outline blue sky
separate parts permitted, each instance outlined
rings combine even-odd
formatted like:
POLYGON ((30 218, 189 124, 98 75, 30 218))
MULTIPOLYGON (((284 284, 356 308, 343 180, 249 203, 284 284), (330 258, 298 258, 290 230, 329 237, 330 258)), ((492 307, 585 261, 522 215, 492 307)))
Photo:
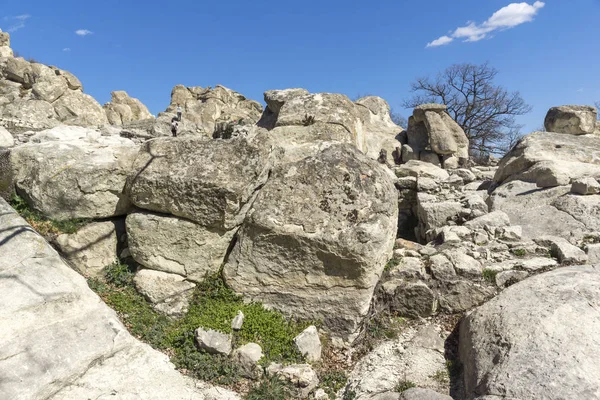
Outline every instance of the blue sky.
POLYGON ((518 90, 533 109, 531 113, 518 119, 528 132, 541 126, 547 108, 562 104, 591 104, 600 99, 600 44, 599 40, 600 0, 531 0, 517 6, 506 0, 404 1, 400 0, 350 1, 329 0, 281 1, 211 1, 181 0, 176 2, 119 0, 90 1, 72 0, 0 0, 0 29, 11 32, 12 47, 22 55, 72 71, 83 82, 85 90, 102 104, 110 100, 110 91, 125 90, 145 103, 154 115, 167 107, 173 85, 200 86, 224 85, 261 102, 264 90, 303 87, 312 92, 335 92, 354 97, 360 94, 374 94, 384 98, 406 117, 411 111, 401 109, 401 101, 409 96, 409 84, 416 77, 435 74, 454 63, 481 63, 487 61, 500 71, 497 82, 511 90, 518 90))

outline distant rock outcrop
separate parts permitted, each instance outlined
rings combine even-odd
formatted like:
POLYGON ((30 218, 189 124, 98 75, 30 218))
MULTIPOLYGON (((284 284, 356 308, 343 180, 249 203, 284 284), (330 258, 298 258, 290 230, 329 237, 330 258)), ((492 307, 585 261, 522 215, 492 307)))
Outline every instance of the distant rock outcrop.
POLYGON ((82 92, 82 85, 74 75, 58 68, 34 62, 29 62, 22 58, 14 58, 9 46, 10 40, 7 33, 0 33, 0 125, 4 126, 11 131, 34 130, 41 130, 51 128, 61 124, 85 126, 100 126, 108 123, 104 110, 92 97, 82 92))
POLYGON ((188 87, 178 85, 173 88, 171 95, 171 102, 165 111, 158 115, 157 121, 170 122, 172 118, 177 116, 177 107, 180 106, 182 110, 182 119, 179 125, 179 131, 199 134, 212 138, 225 124, 243 123, 252 125, 258 121, 263 110, 261 105, 256 101, 248 99, 239 93, 220 85, 214 88, 188 87))
POLYGON ((113 125, 122 125, 130 122, 154 118, 145 105, 139 100, 135 98, 131 98, 125 91, 115 91, 111 93, 111 102, 106 103, 103 107, 106 113, 109 123, 113 125))
POLYGON ((592 106, 570 105, 563 105, 565 106, 552 107, 548 112, 545 118, 544 125, 546 131, 560 133, 576 135, 581 135, 594 133, 596 126, 597 112, 596 108, 592 106))
POLYGON ((413 114, 408 120, 408 128, 406 132, 406 141, 402 147, 402 161, 418 160, 425 161, 448 168, 456 168, 464 163, 469 157, 469 141, 462 128, 446 112, 447 106, 440 104, 424 104, 415 107, 413 114))

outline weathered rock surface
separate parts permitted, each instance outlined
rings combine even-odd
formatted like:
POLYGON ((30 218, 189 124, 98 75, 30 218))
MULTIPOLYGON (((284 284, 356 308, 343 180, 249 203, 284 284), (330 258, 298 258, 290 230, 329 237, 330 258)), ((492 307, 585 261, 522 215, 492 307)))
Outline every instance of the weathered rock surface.
POLYGON ((257 343, 248 343, 236 349, 232 354, 232 359, 240 366, 243 376, 252 379, 256 379, 261 377, 262 371, 258 364, 259 361, 263 356, 262 348, 257 343))
POLYGON ((287 381, 297 388, 300 398, 307 398, 310 393, 317 387, 319 380, 317 375, 310 365, 304 364, 280 365, 282 364, 271 363, 267 368, 267 372, 268 374, 277 376, 287 381))
POLYGON ((0 337, 4 338, 0 343, 0 398, 19 400, 38 400, 47 399, 60 400, 101 398, 108 393, 119 398, 170 399, 240 399, 237 395, 227 390, 195 382, 177 372, 166 356, 133 338, 112 311, 89 289, 84 278, 67 266, 53 249, 0 198, 0 242, 2 247, 0 258, 0 301, 3 305, 0 311, 0 337))
POLYGON ((219 270, 234 234, 236 230, 222 231, 217 229, 205 228, 194 222, 178 217, 141 212, 135 212, 128 215, 126 219, 129 249, 134 260, 148 268, 180 275, 197 282, 201 281, 206 275, 215 273, 219 270))
POLYGON ((571 192, 576 194, 587 195, 596 194, 600 193, 600 183, 596 179, 589 177, 583 177, 572 180, 571 185, 571 192))
POLYGON ((240 224, 259 187, 265 183, 272 165, 270 147, 258 139, 254 143, 244 139, 231 141, 217 140, 208 140, 201 138, 157 138, 144 143, 128 181, 129 193, 134 204, 140 208, 174 215, 192 220, 204 227, 216 230, 222 234, 240 224))
POLYGON ((336 144, 329 147, 317 156, 277 167, 258 195, 239 233, 239 238, 224 268, 225 281, 235 290, 250 299, 260 301, 287 314, 310 319, 321 319, 334 334, 347 339, 352 338, 368 309, 375 285, 392 250, 397 224, 397 195, 391 179, 383 167, 366 157, 349 145, 336 144))
POLYGON ((600 337, 589 333, 600 330, 600 271, 588 266, 578 266, 559 269, 529 278, 510 287, 495 298, 469 315, 460 326, 460 358, 464 366, 464 382, 468 399, 561 399, 574 398, 588 399, 600 397, 600 380, 597 360, 600 355, 600 337))
POLYGON ((595 107, 591 106, 567 105, 550 108, 544 120, 544 126, 546 131, 573 135, 592 134, 595 130, 597 111, 595 107))
POLYGON ((135 275, 134 282, 137 289, 152 305, 156 310, 165 314, 176 317, 184 315, 187 311, 195 284, 185 280, 179 275, 146 269, 141 269, 135 275))
POLYGON ((173 88, 171 95, 171 102, 165 111, 158 115, 158 121, 170 122, 176 115, 178 103, 182 109, 182 116, 179 132, 187 132, 198 133, 205 137, 212 137, 219 128, 219 124, 239 123, 253 124, 258 121, 263 110, 261 105, 256 101, 248 99, 239 93, 220 85, 214 88, 188 87, 179 84, 173 88))
POLYGON ((229 355, 232 350, 232 340, 231 336, 214 330, 205 330, 201 327, 195 330, 195 337, 198 344, 199 348, 211 354, 218 354, 229 355))
POLYGON ((322 351, 321 342, 318 333, 317 328, 313 325, 311 325, 298 335, 294 338, 294 342, 297 348, 301 354, 305 357, 307 361, 312 362, 318 362, 321 358, 321 349, 322 351))
POLYGON ((429 389, 417 388, 410 388, 399 395, 398 399, 401 400, 452 400, 452 396, 444 395, 429 389))
MULTIPOLYGON (((59 220, 74 218, 106 218, 125 214, 131 205, 124 191, 127 176, 131 173, 134 161, 138 152, 138 146, 129 140, 124 138, 99 136, 98 132, 83 128, 76 128, 67 131, 81 134, 83 138, 60 140, 49 140, 38 143, 30 143, 12 148, 10 154, 10 159, 17 191, 26 199, 31 206, 51 218, 59 220)), ((61 132, 59 127, 52 132, 61 132)))
POLYGON ((420 387, 442 391, 444 390, 443 384, 434 378, 434 376, 446 373, 444 354, 444 341, 434 326, 426 325, 417 330, 411 328, 402 332, 399 339, 382 343, 358 362, 348 378, 348 382, 345 389, 346 393, 353 391, 356 395, 355 400, 365 400, 375 398, 376 395, 392 391, 401 381, 410 382, 420 387))
POLYGON ((55 241, 56 245, 64 258, 74 268, 85 276, 94 277, 100 277, 102 273, 103 268, 113 263, 117 260, 117 250, 119 233, 123 233, 124 229, 120 225, 119 221, 108 221, 104 222, 93 222, 81 228, 76 232, 72 234, 63 234, 58 236, 55 241))
POLYGON ((4 127, 0 126, 0 147, 12 147, 14 144, 14 139, 12 135, 4 127))
POLYGON ((154 118, 145 105, 139 100, 135 98, 131 98, 125 91, 115 91, 111 93, 111 102, 107 103, 103 106, 109 123, 113 125, 122 125, 129 122, 150 119, 154 118))

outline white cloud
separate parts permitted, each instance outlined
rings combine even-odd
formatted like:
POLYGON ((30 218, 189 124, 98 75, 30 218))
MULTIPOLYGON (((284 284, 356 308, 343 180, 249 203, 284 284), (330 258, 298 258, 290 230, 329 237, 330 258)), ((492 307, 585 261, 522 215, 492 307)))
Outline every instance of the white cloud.
POLYGON ((63 50, 61 51, 65 52, 69 52, 72 50, 69 48, 63 48, 63 50))
POLYGON ((525 2, 519 3, 512 3, 504 7, 493 13, 493 15, 480 25, 472 21, 468 21, 466 25, 455 29, 449 36, 443 36, 427 44, 426 47, 430 47, 444 45, 453 41, 453 39, 464 39, 465 42, 473 42, 481 40, 487 37, 492 32, 498 30, 505 30, 533 20, 541 8, 545 7, 545 3, 541 1, 536 1, 531 5, 525 2))
POLYGON ((4 17, 4 20, 12 24, 7 28, 7 32, 13 33, 14 32, 25 27, 26 26, 26 22, 31 16, 28 14, 23 14, 21 15, 4 17))
POLYGON ((454 39, 448 36, 441 36, 441 37, 431 42, 427 43, 426 47, 434 47, 444 45, 449 43, 453 41, 454 39))
POLYGON ((580 93, 584 92, 584 88, 580 88, 575 91, 579 93, 580 93))
POLYGON ((76 34, 80 36, 86 36, 92 34, 93 34, 93 32, 86 29, 78 29, 80 30, 76 30, 75 33, 76 34))

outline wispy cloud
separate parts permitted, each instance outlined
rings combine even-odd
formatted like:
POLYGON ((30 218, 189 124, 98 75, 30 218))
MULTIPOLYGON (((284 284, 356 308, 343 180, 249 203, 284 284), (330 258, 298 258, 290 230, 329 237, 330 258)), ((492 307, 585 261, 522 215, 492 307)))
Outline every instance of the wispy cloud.
POLYGON ((71 49, 67 47, 68 48, 63 48, 63 50, 61 51, 66 52, 70 52, 71 50, 71 49))
POLYGON ((4 17, 4 20, 6 21, 11 25, 7 28, 7 32, 13 33, 14 32, 25 27, 26 26, 26 22, 31 16, 28 14, 21 14, 23 15, 14 16, 10 16, 4 17))
POLYGON ((75 31, 75 34, 83 37, 84 36, 85 36, 93 34, 93 32, 89 30, 85 29, 80 29, 75 31))
POLYGON ((456 28, 449 36, 445 35, 431 42, 427 43, 426 47, 435 47, 445 45, 450 43, 455 39, 464 39, 465 42, 473 42, 481 40, 489 36, 492 31, 509 29, 524 23, 532 21, 541 8, 545 7, 545 3, 541 1, 536 1, 531 5, 525 2, 519 3, 512 3, 498 10, 488 19, 484 23, 478 24, 469 20, 465 26, 456 28))
POLYGON ((580 93, 584 92, 584 88, 580 88, 575 91, 579 93, 580 93))

